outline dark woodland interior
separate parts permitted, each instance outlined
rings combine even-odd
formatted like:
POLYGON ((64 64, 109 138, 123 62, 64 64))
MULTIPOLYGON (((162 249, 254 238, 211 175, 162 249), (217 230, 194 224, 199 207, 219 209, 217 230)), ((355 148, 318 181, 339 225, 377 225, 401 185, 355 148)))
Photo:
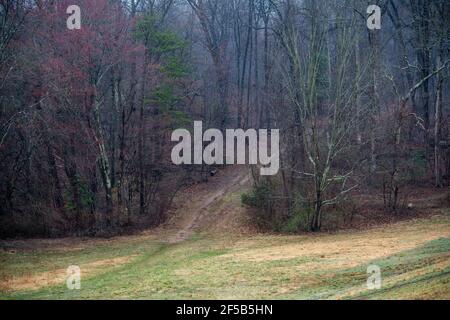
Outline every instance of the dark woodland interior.
POLYGON ((176 166, 171 161, 171 132, 178 128, 191 129, 194 121, 202 121, 206 128, 280 129, 280 172, 274 176, 258 176, 258 166, 249 166, 253 176, 251 189, 242 195, 242 203, 253 212, 253 223, 260 229, 289 233, 329 230, 425 214, 412 203, 423 195, 439 195, 438 205, 445 205, 450 181, 450 2, 446 0, 344 0, 340 1, 284 0, 70 0, 0 0, 0 238, 78 235, 100 236, 126 233, 139 229, 158 226, 169 218, 174 197, 184 188, 207 181, 225 166, 176 166), (76 2, 81 8, 81 29, 68 30, 66 9, 76 2), (381 29, 368 29, 366 8, 375 3, 381 10, 381 29))

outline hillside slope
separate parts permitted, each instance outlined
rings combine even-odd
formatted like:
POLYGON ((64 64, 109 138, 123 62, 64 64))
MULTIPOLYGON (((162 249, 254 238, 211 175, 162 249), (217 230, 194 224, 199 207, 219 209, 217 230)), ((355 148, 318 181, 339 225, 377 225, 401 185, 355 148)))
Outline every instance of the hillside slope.
POLYGON ((230 167, 220 172, 206 184, 198 184, 184 191, 177 197, 171 218, 163 227, 137 235, 103 239, 74 239, 6 241, 0 243, 0 299, 24 298, 39 299, 127 299, 131 298, 146 299, 239 299, 302 299, 393 298, 450 299, 450 214, 448 209, 433 209, 429 218, 411 220, 368 229, 340 231, 336 233, 292 236, 259 234, 250 229, 248 213, 240 204, 240 193, 250 185, 246 168, 230 167), (65 284, 66 270, 69 265, 78 265, 82 273, 82 290, 68 290, 65 284), (373 291, 367 290, 367 267, 374 264, 381 268, 382 289, 373 291))

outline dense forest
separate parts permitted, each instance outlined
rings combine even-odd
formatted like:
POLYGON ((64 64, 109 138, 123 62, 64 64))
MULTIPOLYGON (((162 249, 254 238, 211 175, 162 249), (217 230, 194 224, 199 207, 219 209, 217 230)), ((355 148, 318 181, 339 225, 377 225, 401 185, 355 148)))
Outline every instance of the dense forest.
POLYGON ((121 233, 130 229, 157 226, 166 220, 173 200, 179 190, 195 183, 207 181, 223 165, 174 165, 171 160, 171 133, 178 128, 192 129, 194 121, 203 121, 204 128, 280 129, 280 170, 276 176, 260 176, 257 164, 249 167, 254 176, 252 190, 242 195, 243 204, 255 209, 254 221, 265 228, 293 231, 320 231, 329 212, 351 212, 360 194, 380 194, 385 215, 400 215, 409 208, 408 191, 411 187, 423 185, 435 188, 448 188, 450 180, 450 2, 446 0, 119 0, 0 0, 0 237, 28 236, 97 235, 121 233), (369 28, 370 16, 379 14, 380 28, 369 28), (79 7, 80 26, 76 26, 76 10, 67 10, 74 5, 79 7))

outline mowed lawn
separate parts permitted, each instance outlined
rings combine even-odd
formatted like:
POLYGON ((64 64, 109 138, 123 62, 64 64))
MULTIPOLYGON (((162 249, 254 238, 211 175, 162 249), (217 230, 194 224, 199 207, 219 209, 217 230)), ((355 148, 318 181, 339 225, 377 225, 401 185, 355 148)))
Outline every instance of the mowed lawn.
POLYGON ((46 240, 2 242, 0 253, 0 299, 274 299, 450 299, 450 215, 443 213, 432 218, 408 221, 361 231, 344 231, 332 234, 319 234, 295 236, 267 235, 248 236, 195 234, 185 241, 174 244, 162 242, 159 236, 151 233, 108 240, 46 240), (71 264, 81 267, 81 290, 68 290, 66 284, 66 270, 71 264), (368 265, 377 265, 381 268, 382 288, 378 290, 367 290, 368 265))

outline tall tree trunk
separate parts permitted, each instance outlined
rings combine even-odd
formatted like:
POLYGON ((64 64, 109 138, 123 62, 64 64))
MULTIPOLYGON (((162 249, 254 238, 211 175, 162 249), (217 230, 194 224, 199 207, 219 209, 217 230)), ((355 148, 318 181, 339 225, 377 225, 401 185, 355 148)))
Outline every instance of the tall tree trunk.
POLYGON ((380 113, 379 82, 379 71, 381 68, 380 61, 381 63, 380 54, 380 34, 379 30, 369 30, 369 41, 371 49, 371 84, 370 91, 371 107, 369 112, 371 117, 370 132, 370 172, 373 173, 377 170, 376 152, 376 131, 375 120, 376 114, 380 113))
MULTIPOLYGON (((360 82, 358 79, 356 82, 356 95, 355 99, 356 117, 355 130, 356 128, 356 140, 358 145, 361 145, 362 141, 361 124, 361 112, 362 104, 361 97, 362 95, 360 82)), ((359 41, 356 41, 355 46, 355 70, 356 77, 360 78, 361 70, 361 58, 360 45, 359 41)))
POLYGON ((261 108, 260 103, 260 98, 259 71, 259 49, 258 32, 259 22, 257 18, 255 18, 255 29, 254 33, 255 51, 255 103, 256 119, 255 119, 257 127, 260 128, 261 126, 260 119, 259 115, 261 111, 260 108, 261 108))
POLYGON ((139 178, 139 213, 143 216, 146 212, 146 201, 145 192, 146 194, 145 185, 146 178, 145 165, 145 149, 145 117, 145 93, 147 81, 147 73, 146 71, 149 64, 149 57, 148 52, 145 52, 145 56, 141 84, 141 90, 139 100, 140 109, 139 118, 139 131, 138 154, 139 178))
MULTIPOLYGON (((442 187, 441 157, 441 150, 440 146, 441 134, 442 110, 443 92, 443 77, 441 72, 437 75, 436 98, 435 110, 434 137, 434 159, 435 183, 436 187, 442 187)), ((437 57, 437 65, 439 66, 441 62, 441 54, 439 53, 437 57)))
POLYGON ((96 96, 94 99, 94 124, 95 122, 94 138, 97 144, 99 152, 99 167, 105 192, 106 198, 106 222, 108 226, 111 225, 112 220, 113 207, 112 188, 110 168, 110 162, 108 156, 104 139, 104 135, 100 115, 100 100, 99 102, 96 96))
MULTIPOLYGON (((136 72, 136 68, 137 58, 135 53, 132 58, 130 69, 130 91, 128 99, 129 103, 129 111, 127 112, 126 108, 125 103, 121 103, 121 126, 120 131, 121 131, 119 139, 120 139, 119 162, 120 169, 117 190, 117 195, 119 207, 121 208, 123 204, 123 200, 125 197, 125 200, 132 198, 130 194, 124 197, 123 194, 124 194, 125 164, 127 161, 125 154, 126 146, 127 125, 129 120, 134 112, 135 108, 137 89, 138 78, 136 72)), ((136 0, 131 0, 131 11, 130 15, 133 20, 136 16, 137 6, 136 0)), ((130 179, 128 182, 129 186, 127 188, 128 191, 132 190, 131 184, 133 183, 130 179)), ((130 203, 128 203, 127 210, 128 216, 130 213, 130 203)))
POLYGON ((263 105, 264 105, 263 110, 261 114, 261 118, 260 122, 265 124, 266 128, 269 129, 271 128, 271 118, 268 99, 269 95, 269 79, 270 75, 269 66, 269 15, 264 18, 264 95, 265 97, 263 105), (262 118, 265 117, 265 119, 262 118))
POLYGON ((251 98, 252 88, 253 63, 254 46, 253 37, 253 10, 254 12, 253 5, 253 0, 251 0, 249 6, 249 19, 248 38, 250 39, 249 58, 249 68, 248 75, 247 90, 246 109, 246 113, 244 121, 244 127, 247 128, 249 127, 250 119, 251 98))

